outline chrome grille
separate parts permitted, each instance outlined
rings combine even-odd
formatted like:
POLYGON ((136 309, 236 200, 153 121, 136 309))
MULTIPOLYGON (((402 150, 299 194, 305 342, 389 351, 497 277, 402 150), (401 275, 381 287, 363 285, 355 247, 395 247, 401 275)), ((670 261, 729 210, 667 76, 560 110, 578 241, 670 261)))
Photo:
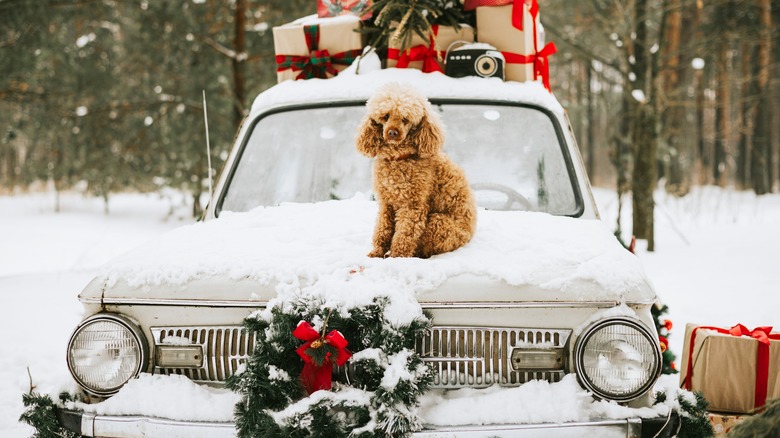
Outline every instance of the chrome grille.
POLYGON ((563 362, 559 369, 531 370, 514 370, 510 358, 513 349, 558 349, 565 358, 566 346, 572 330, 466 327, 435 327, 422 338, 417 340, 416 350, 435 372, 434 388, 486 387, 496 383, 505 386, 517 386, 534 379, 553 381, 559 381, 565 373, 563 362))
POLYGON ((165 339, 169 337, 178 337, 188 339, 191 345, 201 346, 203 350, 203 362, 201 367, 187 368, 165 368, 159 367, 155 364, 155 373, 166 374, 180 374, 198 382, 223 382, 237 370, 239 365, 251 355, 255 342, 255 334, 248 332, 243 326, 210 326, 206 327, 175 327, 151 328, 155 345, 166 345, 165 339))
MULTIPOLYGON (((416 343, 416 350, 435 372, 434 388, 486 387, 497 383, 503 386, 518 386, 533 379, 559 381, 565 373, 565 369, 535 370, 516 370, 512 368, 511 357, 512 350, 519 348, 536 349, 540 348, 562 350, 564 357, 571 330, 467 327, 435 327, 416 343)), ((191 368, 166 368, 155 365, 155 374, 180 374, 198 382, 224 382, 252 353, 256 337, 241 326, 216 326, 190 327, 159 327, 151 329, 155 345, 166 345, 165 339, 173 336, 189 340, 190 345, 202 346, 204 358, 202 366, 191 368)))

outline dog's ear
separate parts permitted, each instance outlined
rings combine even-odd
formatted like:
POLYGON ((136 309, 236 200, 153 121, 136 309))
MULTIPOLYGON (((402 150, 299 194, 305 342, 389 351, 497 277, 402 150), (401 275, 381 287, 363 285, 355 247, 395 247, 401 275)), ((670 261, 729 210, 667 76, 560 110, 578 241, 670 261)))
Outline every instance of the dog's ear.
POLYGON ((359 127, 356 142, 356 147, 359 152, 369 157, 376 157, 380 145, 382 140, 382 126, 370 117, 366 116, 359 127))
POLYGON ((418 151, 418 155, 422 157, 433 156, 440 152, 443 148, 444 142, 444 134, 435 115, 426 114, 419 123, 416 130, 412 133, 411 138, 412 143, 416 144, 418 151))

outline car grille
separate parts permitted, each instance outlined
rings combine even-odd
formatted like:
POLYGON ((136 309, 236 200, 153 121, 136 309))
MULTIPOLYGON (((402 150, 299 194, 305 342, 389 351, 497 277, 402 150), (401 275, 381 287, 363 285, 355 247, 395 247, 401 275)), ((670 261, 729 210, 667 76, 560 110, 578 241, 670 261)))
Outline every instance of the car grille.
MULTIPOLYGON (((560 366, 548 369, 515 369, 512 364, 511 356, 514 349, 543 350, 555 350, 564 358, 571 330, 467 327, 435 327, 417 341, 416 350, 435 372, 434 388, 486 387, 496 383, 505 386, 517 386, 534 379, 558 381, 565 375, 564 359, 560 366)), ((174 327, 152 328, 155 345, 171 345, 164 339, 174 337, 188 339, 191 345, 202 346, 204 359, 201 367, 173 368, 154 367, 155 373, 184 375, 195 381, 210 383, 223 382, 238 369, 239 365, 251 355, 256 337, 242 326, 210 326, 206 327, 174 327)))
POLYGON ((443 327, 434 327, 426 336, 417 340, 417 351, 436 373, 433 386, 439 388, 486 387, 496 383, 505 386, 517 386, 534 379, 553 381, 559 381, 564 375, 565 360, 560 360, 560 365, 546 369, 514 369, 511 359, 512 352, 516 349, 552 351, 565 359, 566 346, 572 330, 542 329, 443 327))
POLYGON ((151 328, 155 345, 167 345, 166 338, 175 337, 188 339, 191 345, 201 346, 203 350, 203 362, 201 367, 173 368, 164 368, 155 366, 155 373, 166 374, 179 374, 184 375, 197 382, 222 382, 237 371, 239 365, 251 355, 255 341, 255 335, 241 326, 211 326, 207 327, 177 327, 151 328))

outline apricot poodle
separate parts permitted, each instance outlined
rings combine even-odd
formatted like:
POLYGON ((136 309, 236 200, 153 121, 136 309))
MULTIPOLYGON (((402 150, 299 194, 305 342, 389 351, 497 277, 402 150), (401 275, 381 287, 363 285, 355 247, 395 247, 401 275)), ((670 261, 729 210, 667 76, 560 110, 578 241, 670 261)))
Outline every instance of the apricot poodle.
POLYGON ((370 257, 427 257, 457 249, 470 241, 476 229, 476 204, 463 171, 443 153, 444 134, 437 114, 433 112, 429 102, 417 89, 392 82, 382 87, 367 102, 367 113, 358 130, 357 150, 366 156, 375 157, 373 183, 379 206, 370 257))

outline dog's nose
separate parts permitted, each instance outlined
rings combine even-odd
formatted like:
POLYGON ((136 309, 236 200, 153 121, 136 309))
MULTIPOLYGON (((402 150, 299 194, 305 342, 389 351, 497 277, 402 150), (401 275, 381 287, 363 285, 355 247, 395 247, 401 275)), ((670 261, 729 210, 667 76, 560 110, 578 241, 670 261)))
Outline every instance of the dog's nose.
POLYGON ((389 130, 388 130, 387 134, 389 138, 394 139, 398 137, 399 133, 399 131, 395 129, 391 129, 389 130))

